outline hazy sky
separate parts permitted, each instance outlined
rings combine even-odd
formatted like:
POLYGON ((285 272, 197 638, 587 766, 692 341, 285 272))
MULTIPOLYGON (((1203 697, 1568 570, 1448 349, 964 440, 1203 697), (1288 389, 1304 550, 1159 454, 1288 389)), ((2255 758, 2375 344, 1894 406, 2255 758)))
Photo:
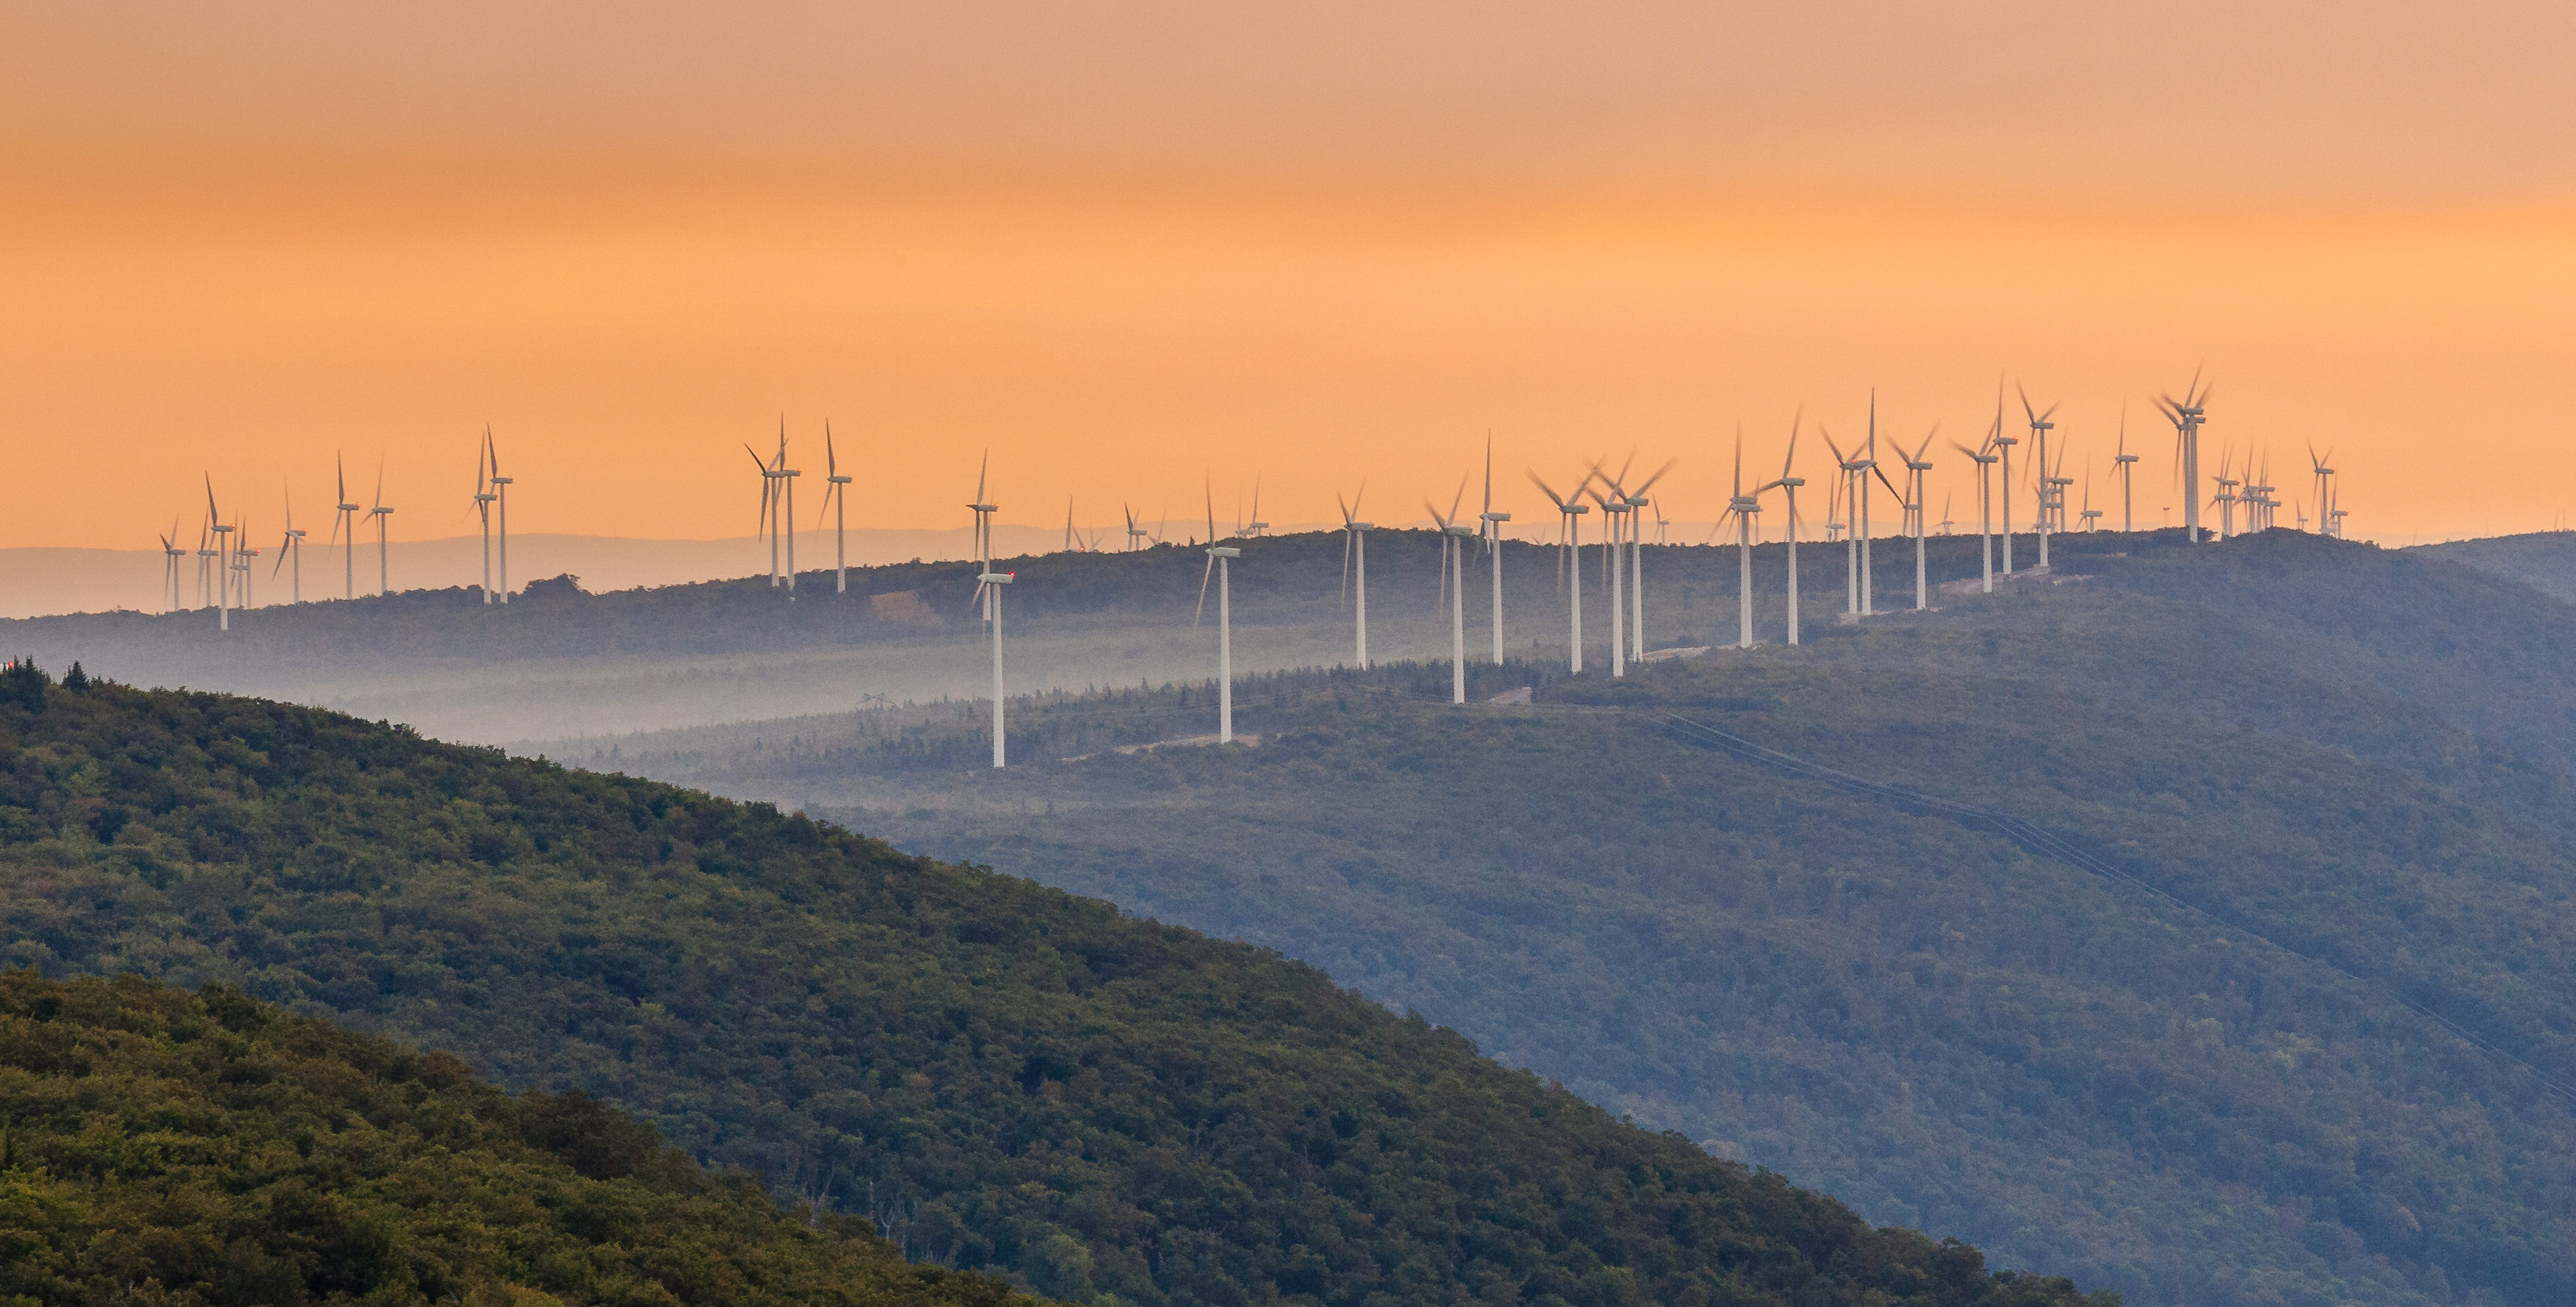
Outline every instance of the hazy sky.
MULTIPOLYGON (((1585 455, 1678 457, 1666 511, 1704 522, 1722 502, 1737 422, 1767 479, 1798 406, 1842 436, 1863 426, 1871 386, 1894 433, 1982 435, 2000 371, 2026 382, 2105 475, 2126 396, 2143 522, 2170 506, 2169 433, 2144 402, 2204 363, 2219 380, 2209 454, 2259 445, 2292 495, 2310 442, 2335 448, 2356 530, 2385 538, 2540 528, 2575 503, 2576 7, 2563 4, 1339 4, 58 4, 32 0, 0 10, 0 431, 18 462, 0 544, 136 545, 202 497, 203 473, 268 536, 285 484, 316 527, 339 449, 367 499, 381 458, 398 536, 461 532, 475 436, 490 421, 517 476, 513 521, 523 529, 705 537, 747 530, 758 490, 740 443, 768 443, 786 413, 813 523, 824 417, 861 482, 853 522, 949 525, 988 445, 1009 520, 1115 522, 1122 497, 1157 516, 1261 475, 1272 521, 1319 520, 1363 476, 1385 522, 1449 493, 1492 432, 1515 510, 1532 519, 1522 466, 1569 474, 1585 455)), ((1934 476, 1934 501, 1967 485, 1954 454, 1934 476)))

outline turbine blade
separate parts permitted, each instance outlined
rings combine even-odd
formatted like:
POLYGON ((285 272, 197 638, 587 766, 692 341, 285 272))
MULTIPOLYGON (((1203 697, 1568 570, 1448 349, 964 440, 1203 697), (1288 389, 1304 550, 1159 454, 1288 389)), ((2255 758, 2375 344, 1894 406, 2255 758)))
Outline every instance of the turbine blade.
POLYGON ((1203 617, 1205 600, 1209 583, 1212 578, 1216 556, 1210 552, 1203 574, 1202 586, 1198 599, 1197 609, 1194 613, 1193 630, 1197 630, 1203 617))

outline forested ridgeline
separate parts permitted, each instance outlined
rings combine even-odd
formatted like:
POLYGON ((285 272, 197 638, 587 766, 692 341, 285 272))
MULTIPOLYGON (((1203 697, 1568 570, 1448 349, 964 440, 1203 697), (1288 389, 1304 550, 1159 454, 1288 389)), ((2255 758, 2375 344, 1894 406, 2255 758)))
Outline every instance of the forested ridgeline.
POLYGON ((981 711, 849 714, 634 738, 585 759, 820 811, 926 851, 983 862, 1316 962, 1349 985, 1456 1026, 1508 1061, 1846 1198, 1877 1219, 1961 1234, 2010 1259, 2166 1303, 2565 1301, 2576 1294, 2576 1130, 2558 1086, 2575 1085, 2576 810, 2563 769, 2486 731, 2499 700, 2545 726, 2569 692, 2547 599, 2442 563, 2330 542, 2262 537, 2167 556, 2069 553, 2061 574, 2090 576, 1809 633, 1809 643, 1651 666, 1616 684, 1542 665, 1471 666, 1471 695, 1535 685, 1536 706, 1448 709, 1445 665, 1258 676, 1238 685, 1237 718, 1258 748, 1115 750, 1212 729, 1209 688, 1140 689, 1014 705, 1012 772, 991 774, 981 711), (2027 849, 1996 829, 1753 762, 1662 725, 1673 714, 1832 768, 2040 824, 2112 868, 2109 878, 2027 849))
POLYGON ((537 1307, 543 1304, 812 1304, 845 1307, 1032 1302, 996 1279, 907 1264, 864 1220, 783 1213, 749 1174, 707 1175, 643 1123, 576 1093, 511 1095, 474 1079, 464 1063, 282 1013, 219 985, 194 995, 134 977, 57 982, 16 970, 0 974, 0 1293, 14 1303, 288 1304, 323 1301, 537 1307))
POLYGON ((1867 1224, 1834 1201, 1632 1125, 1530 1074, 1503 1069, 1449 1030, 1392 1015, 1304 966, 1011 878, 924 860, 810 821, 641 780, 574 772, 281 704, 92 684, 72 690, 24 668, 0 680, 0 905, 11 963, 55 974, 137 972, 191 985, 217 981, 296 1011, 460 1056, 512 1086, 588 1093, 644 1114, 701 1164, 750 1166, 818 1211, 867 1217, 914 1259, 997 1271, 1048 1295, 1091 1302, 2048 1303, 2078 1300, 2065 1280, 1989 1272, 1974 1248, 1867 1224))

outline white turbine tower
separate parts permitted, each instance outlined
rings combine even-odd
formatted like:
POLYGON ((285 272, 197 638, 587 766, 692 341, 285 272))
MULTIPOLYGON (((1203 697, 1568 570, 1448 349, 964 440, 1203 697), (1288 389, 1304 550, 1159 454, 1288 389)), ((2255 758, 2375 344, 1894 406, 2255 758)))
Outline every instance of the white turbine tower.
POLYGON ((1754 544, 1753 520, 1760 510, 1758 493, 1747 495, 1743 479, 1743 434, 1740 424, 1735 439, 1733 471, 1733 494, 1719 521, 1720 530, 1730 519, 1736 523, 1739 549, 1739 648, 1751 649, 1754 644, 1754 625, 1752 596, 1752 552, 1754 544))
POLYGON ((1444 516, 1426 496, 1423 504, 1437 524, 1442 538, 1442 569, 1441 588, 1451 610, 1453 682, 1453 703, 1462 704, 1466 702, 1465 655, 1463 618, 1464 544, 1474 530, 1455 521, 1466 481, 1463 477, 1450 511, 1444 516))
POLYGON ((2053 405, 2045 413, 2034 410, 2026 392, 2017 386, 2016 390, 2025 409, 2027 422, 2033 443, 2039 487, 2039 510, 2036 521, 2040 567, 2048 568, 2050 559, 2049 538, 2051 531, 2052 502, 2048 450, 2048 436, 2055 424, 2050 420, 2058 405, 2053 405))
POLYGON ((354 560, 356 515, 362 506, 348 501, 345 484, 345 458, 335 455, 337 498, 334 526, 331 539, 339 543, 344 557, 344 599, 354 600, 354 560))
POLYGON ((1529 478, 1556 506, 1560 514, 1559 576, 1561 585, 1567 589, 1569 604, 1569 671, 1574 674, 1581 673, 1583 657, 1579 528, 1579 518, 1589 510, 1588 506, 1557 493, 1531 470, 1529 478))
MULTIPOLYGON (((793 495, 796 480, 801 474, 800 470, 787 467, 787 440, 782 424, 776 458, 782 492, 779 512, 775 529, 784 536, 784 587, 789 593, 791 601, 797 585, 797 572, 795 558, 796 532, 793 495)), ((997 598, 988 607, 998 603, 997 598)))
POLYGON ((286 496, 285 507, 286 528, 283 534, 277 564, 273 565, 272 573, 273 579, 279 569, 292 562, 291 603, 300 604, 300 557, 301 545, 308 532, 293 527, 291 493, 286 496))
POLYGON ((1366 603, 1365 538, 1374 525, 1357 519, 1356 514, 1364 498, 1365 486, 1364 481, 1348 503, 1342 503, 1337 493, 1337 501, 1344 521, 1345 553, 1343 564, 1343 595, 1347 600, 1356 595, 1355 618, 1355 664, 1362 671, 1370 668, 1366 603), (1354 564, 1356 564, 1356 591, 1352 590, 1354 564))
POLYGON ((992 643, 993 707, 993 767, 1000 770, 1006 766, 1006 740, 1005 717, 1006 690, 1002 636, 1003 630, 1000 587, 1014 582, 1015 573, 998 573, 987 569, 979 574, 976 599, 990 615, 992 643))
MULTIPOLYGON (((1847 510, 1852 513, 1852 528, 1845 533, 1847 572, 1846 597, 1846 614, 1856 617, 1863 612, 1864 590, 1860 543, 1859 513, 1856 508, 1847 510)), ((1820 434, 1835 457, 1842 474, 1841 497, 1845 505, 1856 505, 1864 494, 1863 477, 1871 464, 1866 458, 1844 454, 1820 424, 1820 434)))
POLYGON ((239 542, 236 546, 233 566, 238 576, 236 588, 237 607, 246 612, 254 606, 252 598, 253 562, 260 552, 249 543, 251 538, 246 520, 236 519, 236 530, 239 534, 239 542))
POLYGON ((2200 373, 2196 370, 2192 385, 2180 401, 2167 394, 2158 398, 2158 407, 2175 427, 2177 443, 2177 473, 2181 480, 2186 517, 2186 541, 2201 543, 2198 488, 2199 480, 2199 451, 2198 438, 2211 388, 2202 384, 2200 373))
POLYGON ((497 447, 490 444, 490 435, 487 427, 487 447, 490 451, 491 489, 496 496, 498 548, 498 602, 505 605, 510 602, 507 551, 507 488, 514 483, 514 479, 500 474, 497 459, 497 447))
POLYGON ((1981 593, 1992 593, 1996 571, 1992 512, 1993 498, 1992 473, 2000 455, 1988 451, 1996 448, 2001 436, 2000 413, 1982 448, 1973 450, 1961 443, 1953 441, 1953 447, 1978 465, 1978 503, 1981 543, 1981 593))
POLYGON ((380 463, 379 483, 376 489, 375 502, 368 514, 374 519, 379 539, 379 551, 380 573, 379 596, 389 595, 389 539, 388 518, 395 510, 382 504, 382 493, 383 469, 380 463))
POLYGON ((779 587, 779 540, 775 524, 780 502, 778 469, 745 441, 746 454, 753 459, 762 479, 761 498, 755 539, 765 534, 768 538, 770 552, 769 583, 772 588, 779 587))
MULTIPOLYGON (((1624 678, 1626 659, 1626 626, 1623 601, 1621 567, 1623 536, 1621 518, 1625 510, 1624 502, 1614 496, 1606 497, 1591 488, 1588 479, 1583 490, 1604 513, 1602 548, 1610 634, 1610 665, 1612 678, 1624 678)), ((1576 573, 1580 572, 1580 548, 1575 551, 1576 573)))
POLYGON ((1480 515, 1480 534, 1488 554, 1491 591, 1491 609, 1492 663, 1499 666, 1503 661, 1502 525, 1511 519, 1510 513, 1494 511, 1492 489, 1492 441, 1489 433, 1484 483, 1483 510, 1480 515))
POLYGON ((1219 602, 1219 656, 1218 677, 1220 696, 1219 743, 1231 743, 1234 737, 1231 673, 1230 602, 1230 561, 1240 557, 1240 548, 1218 546, 1213 543, 1215 537, 1211 493, 1208 503, 1208 523, 1210 543, 1206 550, 1208 560, 1193 626, 1194 631, 1203 617, 1209 580, 1213 577, 1217 587, 1219 602))
MULTIPOLYGON (((992 528, 993 515, 999 510, 997 505, 985 502, 989 468, 989 449, 979 465, 978 486, 974 501, 967 505, 974 514, 973 545, 981 573, 991 572, 992 528)), ((984 620, 991 620, 998 591, 987 592, 983 613, 984 620)))
POLYGON ((2119 441, 2115 458, 2115 466, 2121 479, 2123 514, 2123 534, 2134 532, 2132 483, 2134 467, 2140 456, 2128 454, 2125 449, 2125 423, 2126 401, 2124 397, 2121 416, 2119 441))
POLYGON ((221 520, 208 473, 206 480, 209 516, 216 539, 214 553, 214 578, 220 631, 228 631, 232 589, 232 560, 230 554, 230 534, 235 528, 221 520))
POLYGON ((1926 540, 1927 492, 1925 474, 1933 465, 1924 459, 1930 445, 1937 436, 1937 422, 1917 450, 1902 459, 1910 477, 1907 495, 1906 513, 1914 545, 1914 571, 1915 611, 1928 610, 1926 540))
POLYGON ((214 607, 212 576, 213 560, 217 553, 211 545, 215 538, 211 533, 211 515, 201 526, 200 544, 195 552, 197 558, 196 579, 196 601, 193 611, 214 607))
POLYGON ((827 420, 825 424, 827 448, 827 481, 826 498, 834 516, 836 593, 847 593, 845 540, 847 487, 855 478, 837 472, 837 462, 832 433, 827 420))
POLYGON ((165 559, 165 581, 166 601, 165 612, 177 612, 183 607, 181 561, 189 552, 175 545, 179 520, 176 516, 170 532, 159 537, 165 559))
POLYGON ((1642 564, 1643 510, 1651 503, 1645 493, 1675 465, 1675 460, 1669 460, 1633 491, 1613 486, 1624 507, 1623 523, 1628 535, 1628 613, 1631 657, 1641 660, 1647 648, 1643 626, 1644 609, 1642 564))
POLYGON ((1799 583, 1796 553, 1799 521, 1795 504, 1795 490, 1806 484, 1804 480, 1792 475, 1796 446, 1803 415, 1802 408, 1793 420, 1793 428, 1781 477, 1756 489, 1756 496, 1773 488, 1783 489, 1786 499, 1786 598, 1787 608, 1786 643, 1793 646, 1800 642, 1799 583))
POLYGON ((2222 542, 2233 534, 2233 508, 2239 497, 2234 490, 2240 483, 2229 475, 2233 451, 2223 451, 2219 474, 2214 483, 2217 489, 2211 500, 2220 508, 2220 522, 2216 538, 2222 542))
POLYGON ((489 484, 493 453, 489 426, 478 451, 477 485, 474 502, 481 530, 482 560, 481 602, 487 606, 494 604, 491 530, 492 526, 492 505, 499 497, 489 484))

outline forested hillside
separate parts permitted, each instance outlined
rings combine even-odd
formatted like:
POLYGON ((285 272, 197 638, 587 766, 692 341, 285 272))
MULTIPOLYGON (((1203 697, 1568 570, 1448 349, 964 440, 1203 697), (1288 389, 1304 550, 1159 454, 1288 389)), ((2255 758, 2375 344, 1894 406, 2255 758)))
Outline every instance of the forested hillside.
POLYGON ((1110 749, 1209 728, 1204 687, 1026 704, 1013 728, 1023 768, 980 770, 981 716, 871 713, 626 739, 593 761, 806 807, 928 852, 975 859, 1312 961, 1365 993, 1417 1009, 1590 1096, 1845 1197, 1878 1219, 1921 1224, 2155 1303, 2556 1303, 2576 1298, 2576 963, 2576 790, 2565 771, 2576 687, 2572 614, 2526 588, 2432 559, 2281 533, 2197 549, 2144 537, 2062 541, 2066 581, 1811 633, 1809 643, 1654 666, 1619 684, 1534 665, 1474 669, 1476 694, 1535 684, 1535 706, 1447 708, 1445 666, 1252 679, 1238 697, 1255 749, 1110 749), (2073 842, 2089 862, 2068 862, 1990 822, 1746 754, 1675 717, 1851 775, 2028 822, 2073 842))
POLYGON ((576 772, 276 703, 47 680, 23 664, 0 681, 0 913, 10 962, 52 974, 137 972, 191 985, 219 981, 266 1001, 463 1057, 511 1086, 584 1091, 643 1113, 701 1163, 750 1165, 815 1208, 869 1217, 915 1259, 1000 1271, 1049 1296, 1101 1303, 1407 1302, 2040 1304, 2076 1301, 2065 1280, 1989 1272, 1974 1248, 1869 1225, 1830 1200, 1622 1121, 1535 1076, 1496 1065, 1451 1031, 1391 1014, 1307 967, 1005 876, 928 861, 799 817, 634 779, 576 772))
POLYGON ((998 1280, 907 1264, 861 1220, 783 1213, 749 1175, 708 1176, 644 1124, 578 1094, 512 1096, 474 1079, 460 1060, 355 1035, 266 1007, 219 985, 193 995, 132 977, 52 982, 18 970, 0 974, 0 1291, 13 1303, 289 1304, 307 1302, 534 1304, 810 1304, 819 1307, 1036 1306, 998 1280))

